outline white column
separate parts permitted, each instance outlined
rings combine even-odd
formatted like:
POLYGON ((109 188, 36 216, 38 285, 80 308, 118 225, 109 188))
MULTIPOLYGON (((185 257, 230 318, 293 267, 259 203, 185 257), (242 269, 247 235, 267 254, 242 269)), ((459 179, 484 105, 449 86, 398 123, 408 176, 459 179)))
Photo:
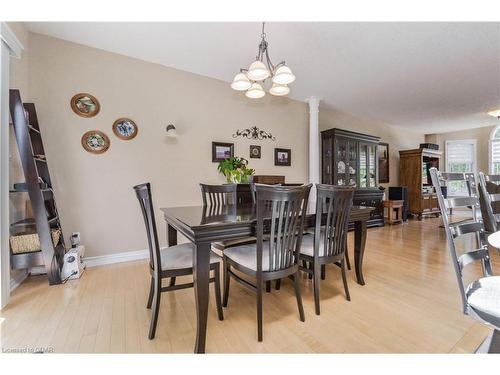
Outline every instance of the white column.
MULTIPOLYGON (((319 131, 319 110, 320 98, 312 96, 307 101, 309 105, 309 183, 315 184, 320 182, 320 163, 319 158, 320 154, 319 145, 319 140, 320 136, 319 131)), ((310 196, 310 202, 316 201, 316 192, 315 188, 312 188, 310 196)))

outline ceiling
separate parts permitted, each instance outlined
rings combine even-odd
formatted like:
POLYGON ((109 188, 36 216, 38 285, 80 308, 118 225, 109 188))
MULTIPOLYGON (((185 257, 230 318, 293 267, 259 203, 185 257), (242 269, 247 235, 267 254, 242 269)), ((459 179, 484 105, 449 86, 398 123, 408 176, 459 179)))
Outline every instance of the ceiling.
MULTIPOLYGON (((271 59, 275 63, 285 59, 298 78, 291 86, 291 97, 302 101, 311 96, 322 97, 322 106, 348 113, 366 120, 385 123, 427 133, 432 133, 491 125, 500 123, 485 112, 500 107, 500 23, 322 23, 273 22, 265 24, 271 59)), ((48 22, 44 23, 26 23, 30 31, 47 35, 230 82, 240 67, 248 67, 255 57, 262 27, 259 23, 120 23, 48 22)))

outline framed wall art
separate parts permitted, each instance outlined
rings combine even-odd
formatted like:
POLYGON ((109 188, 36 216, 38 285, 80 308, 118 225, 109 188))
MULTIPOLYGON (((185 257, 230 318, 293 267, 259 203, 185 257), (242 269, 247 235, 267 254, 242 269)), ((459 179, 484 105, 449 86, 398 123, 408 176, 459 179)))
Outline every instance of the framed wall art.
POLYGON ((92 130, 85 133, 82 137, 81 142, 84 149, 90 153, 97 154, 101 154, 105 152, 109 149, 110 145, 110 141, 108 136, 104 133, 98 130, 92 130))
POLYGON ((71 100, 71 107, 74 112, 78 115, 84 117, 94 117, 99 113, 100 109, 100 105, 98 100, 93 96, 87 93, 80 93, 73 96, 71 100))
POLYGON ((379 179, 378 183, 389 183, 389 143, 379 143, 378 148, 378 157, 379 179))
POLYGON ((250 158, 256 158, 260 159, 261 157, 261 146, 255 145, 250 145, 250 158))
POLYGON ((274 156, 275 162, 275 166, 291 166, 291 149, 277 148, 275 148, 275 158, 274 156))
POLYGON ((219 162, 227 159, 234 156, 234 144, 232 143, 212 142, 212 162, 219 162))
POLYGON ((130 140, 136 137, 138 132, 138 128, 135 122, 128 118, 118 118, 113 124, 113 133, 119 138, 123 140, 130 140))

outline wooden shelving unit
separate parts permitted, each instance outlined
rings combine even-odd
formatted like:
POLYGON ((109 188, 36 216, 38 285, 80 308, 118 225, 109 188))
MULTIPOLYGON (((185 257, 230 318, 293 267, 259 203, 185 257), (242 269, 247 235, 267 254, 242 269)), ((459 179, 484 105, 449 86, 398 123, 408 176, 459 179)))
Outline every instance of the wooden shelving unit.
POLYGON ((11 264, 13 269, 28 268, 39 266, 44 266, 48 277, 49 285, 61 284, 61 270, 65 249, 65 245, 55 199, 53 191, 46 157, 34 103, 23 103, 19 90, 10 90, 10 112, 25 178, 25 183, 14 184, 14 188, 9 193, 14 194, 28 193, 32 208, 34 218, 28 218, 10 224, 11 234, 24 233, 37 233, 40 239, 41 251, 11 254, 11 264), (51 232, 54 228, 61 230, 59 243, 54 247, 51 232))

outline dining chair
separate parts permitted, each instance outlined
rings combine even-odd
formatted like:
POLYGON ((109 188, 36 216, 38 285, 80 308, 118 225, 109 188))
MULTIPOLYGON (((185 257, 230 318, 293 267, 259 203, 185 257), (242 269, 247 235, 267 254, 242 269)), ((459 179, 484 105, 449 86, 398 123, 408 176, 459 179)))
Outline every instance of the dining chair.
POLYGON ((347 301, 351 301, 346 276, 346 259, 345 254, 347 250, 347 239, 349 216, 353 201, 354 189, 355 188, 321 184, 316 184, 316 214, 314 234, 303 237, 300 253, 301 260, 305 261, 311 266, 307 267, 302 266, 300 269, 313 277, 313 284, 315 307, 316 314, 320 316, 320 276, 323 280, 324 268, 327 264, 336 264, 341 268, 342 278, 347 301), (326 223, 322 228, 322 222, 326 223))
POLYGON ((224 282, 224 291, 223 306, 227 308, 229 296, 230 278, 232 277, 256 293, 257 305, 257 317, 258 341, 263 341, 262 302, 262 293, 263 283, 288 277, 293 279, 300 320, 305 322, 305 318, 300 290, 299 269, 298 261, 307 209, 307 204, 311 185, 295 187, 279 187, 258 185, 256 188, 257 244, 249 244, 226 249, 223 254, 224 282), (239 273, 248 276, 253 279, 255 283, 245 280, 239 273), (270 234, 264 238, 264 230, 270 234))
POLYGON ((485 228, 487 232, 494 233, 500 229, 500 175, 487 175, 482 172, 479 172, 480 198, 481 212, 482 212, 485 228))
POLYGON ((475 179, 472 174, 442 173, 435 168, 431 168, 430 172, 433 185, 436 191, 447 239, 448 247, 452 260, 462 302, 463 313, 494 328, 489 351, 500 352, 500 276, 493 276, 491 260, 486 239, 486 232, 481 217, 479 199, 475 193, 475 179), (451 197, 445 198, 440 187, 448 181, 462 181, 468 185, 469 196, 451 197), (483 277, 468 283, 464 282, 463 273, 465 267, 478 261, 481 261, 483 277), (471 208, 472 216, 471 220, 452 223, 448 212, 449 208, 471 208), (468 244, 467 239, 474 245, 466 245, 467 249, 459 255, 458 250, 464 247, 464 242, 468 244))
MULTIPOLYGON (((160 248, 157 232, 152 200, 151 188, 150 183, 144 183, 133 187, 138 198, 143 215, 148 242, 150 259, 149 263, 149 267, 151 278, 150 290, 147 305, 148 309, 152 307, 152 315, 149 332, 149 339, 153 339, 155 335, 160 305, 160 301, 161 293, 184 289, 193 287, 193 282, 175 285, 172 283, 168 286, 162 286, 163 279, 189 275, 193 275, 193 245, 189 243, 180 244, 166 248, 160 248)), ((210 268, 215 276, 210 278, 210 282, 214 282, 216 305, 219 320, 223 320, 223 314, 221 301, 220 280, 220 267, 221 257, 212 252, 210 253, 210 268)))
POLYGON ((237 200, 237 184, 212 185, 200 183, 201 191, 202 193, 203 205, 229 205, 236 204, 237 200))
MULTIPOLYGON (((200 186, 202 194, 203 206, 210 206, 212 211, 216 211, 219 210, 224 211, 228 206, 237 204, 237 184, 214 185, 204 184, 200 183, 200 186)), ((214 242, 211 244, 213 248, 222 252, 227 248, 231 247, 256 242, 256 236, 246 236, 246 237, 214 242)))

